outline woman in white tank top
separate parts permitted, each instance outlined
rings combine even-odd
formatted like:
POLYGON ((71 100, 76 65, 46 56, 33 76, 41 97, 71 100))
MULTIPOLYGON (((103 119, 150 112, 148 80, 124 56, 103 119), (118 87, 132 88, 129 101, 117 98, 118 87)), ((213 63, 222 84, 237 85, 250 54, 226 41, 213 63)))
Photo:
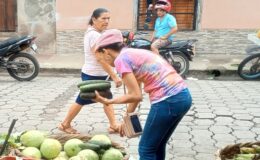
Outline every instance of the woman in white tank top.
MULTIPOLYGON (((112 68, 104 61, 100 57, 96 57, 96 54, 93 52, 96 41, 100 36, 102 32, 106 29, 109 23, 110 17, 109 11, 103 8, 99 8, 94 10, 89 23, 89 27, 88 27, 84 37, 84 44, 85 62, 83 66, 81 72, 82 70, 81 76, 82 80, 94 80, 103 79, 103 80, 107 79, 109 75, 115 83, 117 87, 121 86, 122 82, 120 78, 114 73, 112 68)), ((78 94, 76 101, 71 105, 67 114, 64 120, 60 123, 58 127, 61 131, 72 134, 80 133, 70 125, 72 121, 80 111, 83 106, 88 104, 95 103, 94 101, 81 99, 78 94)), ((108 132, 111 133, 118 132, 118 125, 115 118, 114 112, 113 105, 104 105, 104 110, 108 118, 110 125, 108 128, 108 132)))

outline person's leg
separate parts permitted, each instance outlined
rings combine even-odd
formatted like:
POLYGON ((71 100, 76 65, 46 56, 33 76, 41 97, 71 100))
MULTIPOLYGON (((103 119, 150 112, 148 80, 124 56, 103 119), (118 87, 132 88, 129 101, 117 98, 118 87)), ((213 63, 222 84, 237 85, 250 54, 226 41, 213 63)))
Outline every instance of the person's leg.
POLYGON ((152 51, 157 54, 159 55, 159 48, 161 48, 169 45, 170 43, 171 45, 171 41, 167 40, 169 39, 164 40, 160 39, 156 39, 151 45, 151 51, 152 51))
POLYGON ((166 146, 169 139, 174 131, 181 120, 183 116, 180 116, 176 117, 175 121, 173 121, 173 124, 172 124, 170 129, 169 130, 165 135, 160 144, 157 151, 156 150, 156 155, 157 159, 155 160, 164 160, 165 158, 166 146))
POLYGON ((104 105, 104 111, 109 121, 110 127, 109 125, 108 131, 109 133, 113 133, 118 132, 118 124, 116 120, 114 110, 113 105, 104 105))
POLYGON ((76 99, 75 103, 72 104, 69 109, 64 120, 62 121, 58 127, 61 131, 63 131, 67 133, 72 133, 70 134, 78 133, 77 130, 74 129, 71 125, 71 123, 73 120, 77 115, 79 113, 83 106, 88 104, 95 103, 91 100, 85 100, 81 98, 79 94, 78 95, 76 99))
MULTIPOLYGON (((107 117, 109 122, 109 126, 108 131, 110 133, 114 133, 118 132, 118 124, 116 120, 114 110, 113 105, 103 105, 103 108, 105 113, 107 117)), ((106 80, 107 78, 107 76, 87 76, 86 78, 86 74, 84 79, 93 80, 106 80)), ((108 97, 111 98, 113 97, 108 97)))
POLYGON ((159 43, 159 39, 156 39, 151 45, 151 51, 154 52, 154 53, 159 55, 158 45, 159 43))
POLYGON ((140 158, 140 160, 157 160, 156 153, 161 142, 163 137, 169 129, 169 124, 171 124, 170 119, 171 119, 166 109, 165 109, 161 106, 168 106, 166 105, 168 104, 163 101, 152 105, 145 124, 144 128, 143 133, 140 140, 138 150, 140 158))
POLYGON ((139 146, 139 150, 140 160, 163 160, 165 157, 165 152, 166 144, 169 138, 181 119, 188 110, 190 107, 191 102, 191 98, 184 98, 182 96, 180 100, 179 98, 180 96, 177 97, 173 96, 161 102, 152 105, 144 128, 143 134, 140 141, 139 146), (184 101, 184 103, 181 102, 184 101))
POLYGON ((171 126, 167 133, 166 133, 159 146, 156 154, 157 156, 157 160, 161 160, 165 159, 165 157, 166 145, 172 134, 175 130, 179 123, 190 108, 192 102, 190 94, 188 90, 188 88, 180 93, 172 97, 169 97, 167 100, 169 104, 169 110, 173 116, 173 118, 171 126), (178 106, 177 108, 173 106, 178 106))
POLYGON ((65 132, 68 133, 77 133, 77 130, 73 129, 71 125, 72 120, 73 120, 80 111, 82 109, 82 105, 79 104, 75 102, 75 103, 72 104, 69 109, 64 120, 61 123, 59 127, 60 130, 65 132))
MULTIPOLYGON (((76 129, 74 129, 71 125, 71 123, 73 120, 77 115, 80 111, 84 105, 94 103, 93 101, 89 100, 80 99, 82 98, 80 96, 79 93, 76 99, 75 103, 74 103, 70 106, 68 111, 63 121, 58 125, 58 129, 64 132, 72 134, 77 133, 78 133, 76 129)), ((89 80, 91 79, 91 76, 87 75, 83 73, 81 73, 81 77, 82 81, 89 80)))
MULTIPOLYGON (((95 102, 91 100, 87 100, 81 99, 79 95, 78 96, 75 103, 71 105, 67 114, 65 118, 62 122, 58 127, 61 130, 68 133, 77 133, 77 131, 71 127, 71 123, 72 121, 80 111, 84 105, 95 103, 95 102)), ((111 133, 118 132, 118 125, 115 117, 113 105, 108 105, 110 106, 104 106, 104 110, 106 115, 108 118, 110 125, 110 126, 108 131, 111 133)), ((106 76, 92 76, 82 73, 82 75, 81 76, 83 81, 88 80, 104 80, 108 77, 106 76)))

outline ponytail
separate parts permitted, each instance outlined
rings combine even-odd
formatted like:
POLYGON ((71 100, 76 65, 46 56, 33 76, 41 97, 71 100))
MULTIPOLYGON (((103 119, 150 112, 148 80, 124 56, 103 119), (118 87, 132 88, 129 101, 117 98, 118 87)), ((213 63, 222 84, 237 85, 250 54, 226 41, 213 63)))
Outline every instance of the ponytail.
POLYGON ((92 26, 93 24, 93 18, 95 18, 96 19, 100 17, 102 13, 110 12, 106 9, 104 8, 98 8, 94 10, 92 14, 88 23, 88 24, 92 26))

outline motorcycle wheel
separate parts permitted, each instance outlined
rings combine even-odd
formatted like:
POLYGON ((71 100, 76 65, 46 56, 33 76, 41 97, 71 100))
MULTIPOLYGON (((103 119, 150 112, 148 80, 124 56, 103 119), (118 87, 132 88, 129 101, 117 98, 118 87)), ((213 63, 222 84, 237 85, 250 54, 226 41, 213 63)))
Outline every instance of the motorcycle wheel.
POLYGON ((35 57, 34 57, 31 55, 26 53, 20 52, 20 53, 12 55, 8 60, 7 63, 8 65, 7 70, 10 76, 19 81, 29 81, 33 79, 38 75, 39 71, 39 64, 35 57))
POLYGON ((170 64, 177 72, 178 73, 182 76, 184 76, 188 73, 189 67, 189 61, 188 59, 183 53, 179 52, 169 52, 164 55, 165 58, 170 64))
POLYGON ((238 75, 242 78, 246 80, 254 80, 260 78, 260 53, 259 53, 249 56, 246 58, 239 64, 238 69, 238 75))

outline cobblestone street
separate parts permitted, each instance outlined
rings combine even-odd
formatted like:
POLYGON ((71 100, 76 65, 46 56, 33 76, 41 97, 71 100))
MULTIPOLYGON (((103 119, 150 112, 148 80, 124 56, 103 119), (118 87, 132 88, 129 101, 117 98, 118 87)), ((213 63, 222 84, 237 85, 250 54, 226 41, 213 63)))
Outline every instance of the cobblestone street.
MULTIPOLYGON (((168 144, 167 153, 167 159, 182 160, 215 160, 214 154, 217 150, 229 144, 260 140, 260 81, 230 81, 202 80, 187 80, 191 92, 193 97, 193 105, 191 109, 181 122, 168 144)), ((78 92, 76 84, 80 82, 79 76, 70 75, 52 76, 40 76, 30 82, 19 82, 8 76, 0 75, 0 133, 7 132, 13 118, 18 118, 13 132, 19 132, 31 129, 36 129, 49 131, 53 134, 60 133, 56 127, 64 117, 71 103, 73 103, 78 92)), ((76 118, 73 124, 74 127, 83 134, 107 133, 108 121, 105 115, 101 104, 94 104, 84 107, 76 118)), ((127 148, 127 150, 134 158, 138 158, 137 148, 139 139, 137 138, 130 139, 122 138, 114 134, 109 136, 116 142, 127 148)), ((147 94, 144 94, 144 98, 139 111, 141 115, 141 120, 143 125, 149 111, 149 102, 147 94)), ((115 105, 116 119, 121 120, 121 115, 124 113, 125 105, 115 105)), ((123 88, 116 89, 113 85, 113 90, 114 97, 123 94, 123 88)))

